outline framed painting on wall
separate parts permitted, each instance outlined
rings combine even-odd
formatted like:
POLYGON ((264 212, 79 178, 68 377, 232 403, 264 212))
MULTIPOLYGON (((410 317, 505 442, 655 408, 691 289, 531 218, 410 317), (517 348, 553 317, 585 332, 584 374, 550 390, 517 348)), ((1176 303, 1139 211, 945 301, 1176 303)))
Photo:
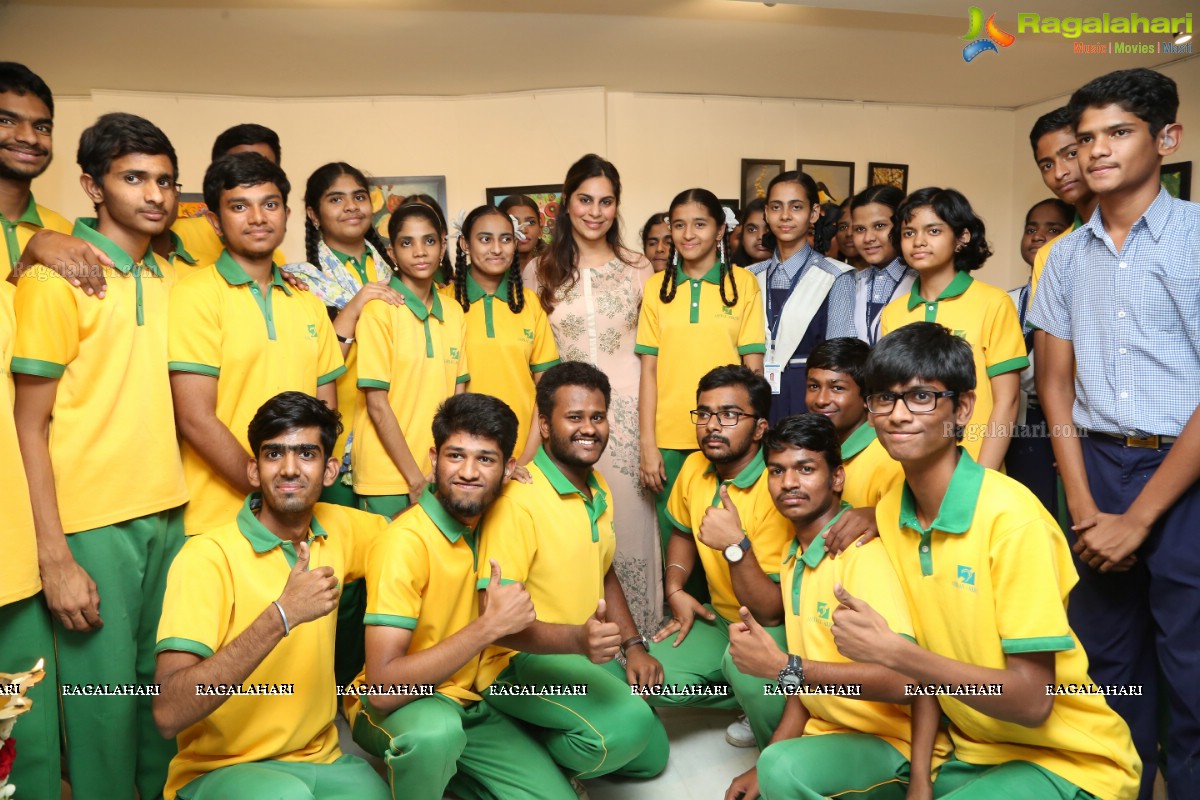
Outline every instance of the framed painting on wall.
POLYGON ((448 215, 446 208, 446 176, 403 176, 401 177, 372 177, 368 179, 372 209, 372 223, 383 238, 387 240, 387 228, 391 213, 413 195, 422 194, 428 195, 436 199, 443 212, 448 215))
POLYGON ((784 161, 768 159, 741 159, 741 198, 740 207, 744 207, 757 198, 765 198, 769 182, 784 171, 784 161))
POLYGON ((498 206, 503 200, 512 195, 525 195, 538 204, 541 227, 540 237, 547 245, 551 241, 556 217, 562 202, 563 184, 544 184, 523 186, 486 188, 486 200, 489 205, 498 206))
POLYGON ((1161 165, 1160 172, 1160 181, 1172 197, 1190 202, 1190 189, 1192 165, 1190 161, 1161 165))
POLYGON ((868 162, 868 186, 882 184, 894 186, 907 195, 907 189, 909 166, 905 164, 874 162, 868 162))
POLYGON ((822 202, 830 202, 838 204, 854 194, 855 163, 851 162, 809 159, 797 159, 797 169, 807 174, 817 182, 818 188, 823 194, 822 202))

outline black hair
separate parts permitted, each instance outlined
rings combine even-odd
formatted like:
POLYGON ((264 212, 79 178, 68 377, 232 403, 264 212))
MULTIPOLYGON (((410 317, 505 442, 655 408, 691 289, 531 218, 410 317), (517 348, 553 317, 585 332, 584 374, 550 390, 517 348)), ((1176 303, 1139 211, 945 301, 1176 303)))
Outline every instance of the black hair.
POLYGON ((669 212, 654 212, 647 220, 640 230, 639 234, 642 241, 644 253, 648 235, 651 228, 656 225, 663 224, 667 225, 669 230, 669 212))
MULTIPOLYGON (((732 262, 730 258, 729 235, 730 231, 725 222, 724 210, 715 194, 703 188, 693 188, 680 193, 670 203, 670 214, 679 206, 688 203, 697 203, 704 207, 713 220, 716 227, 724 227, 725 231, 719 240, 719 255, 717 263, 719 271, 718 282, 721 299, 726 307, 734 307, 738 301, 738 290, 732 271, 732 262), (726 291, 726 277, 731 288, 729 295, 726 291)), ((674 264, 676 253, 672 237, 669 242, 668 263, 660 289, 659 298, 664 303, 670 303, 676 295, 678 275, 674 264)))
POLYGON ((878 204, 888 207, 894 212, 904 200, 904 193, 897 187, 887 184, 876 184, 866 188, 853 196, 850 201, 850 212, 867 205, 878 204))
POLYGON ((496 207, 506 215, 511 215, 512 209, 524 207, 531 208, 535 211, 539 223, 536 231, 525 231, 526 236, 533 236, 535 240, 533 256, 539 256, 546 247, 546 243, 541 239, 543 215, 540 207, 534 199, 524 194, 513 194, 505 197, 496 207))
POLYGON ((750 215, 761 212, 764 216, 764 227, 765 225, 765 198, 758 197, 753 200, 741 209, 741 224, 743 228, 743 237, 736 252, 731 257, 731 262, 737 266, 747 267, 754 263, 744 245, 744 226, 750 215))
POLYGON ((954 189, 934 187, 927 187, 911 193, 896 210, 891 237, 893 246, 898 254, 902 253, 901 244, 902 225, 910 221, 917 210, 924 207, 931 208, 934 214, 949 226, 956 241, 965 232, 970 233, 970 240, 960 247, 956 244, 953 260, 955 271, 969 272, 980 268, 992 254, 986 239, 984 222, 974 212, 966 197, 954 189))
POLYGON ((52 93, 43 79, 24 65, 16 62, 4 61, 0 63, 0 93, 12 93, 23 96, 31 94, 41 100, 48 110, 52 119, 54 114, 54 102, 52 93))
MULTIPOLYGON (((769 199, 773 188, 780 183, 797 183, 803 188, 808 202, 814 206, 820 207, 819 189, 813 178, 800 170, 789 170, 778 175, 769 182, 765 200, 769 199)), ((813 249, 822 254, 829 249, 837 227, 819 215, 817 220, 811 227, 813 238, 813 249)), ((778 244, 777 238, 769 228, 763 238, 763 245, 774 252, 778 244)))
POLYGON ((756 418, 767 418, 770 412, 772 391, 767 379, 744 366, 731 364, 717 367, 706 373, 699 381, 696 394, 697 402, 701 393, 729 386, 741 386, 748 392, 751 408, 756 418))
MULTIPOLYGON (((905 385, 914 380, 939 381, 948 389, 960 394, 976 389, 976 375, 973 352, 969 343, 938 323, 921 321, 908 324, 882 337, 872 350, 865 366, 864 374, 865 388, 864 395, 890 391, 893 387, 905 385)), ((957 407, 958 396, 953 399, 957 407)))
MULTIPOLYGON (((393 211, 388 221, 388 239, 393 245, 401 230, 405 221, 414 217, 425 220, 434 228, 438 235, 444 239, 447 233, 443 219, 434 208, 422 202, 414 201, 405 203, 393 211)), ((397 261, 391 264, 394 273, 398 278, 402 275, 397 261)), ((444 254, 442 262, 446 261, 444 254)))
MULTIPOLYGON (((304 202, 306 209, 312 209, 319 217, 319 208, 322 197, 337 179, 343 175, 348 175, 365 191, 369 192, 370 187, 366 177, 360 170, 345 162, 331 162, 320 167, 309 176, 305 189, 304 202)), ((315 223, 305 213, 305 244, 306 260, 315 267, 320 269, 318 246, 321 240, 321 234, 315 223)), ((369 225, 364 237, 375 249, 393 272, 397 266, 388 254, 387 245, 373 224, 369 225)))
POLYGON ((259 124, 251 123, 243 123, 227 129, 217 136, 212 147, 211 160, 215 161, 228 154, 231 149, 240 146, 259 144, 266 144, 274 154, 276 163, 281 164, 281 147, 278 134, 269 128, 259 124))
POLYGON ((1043 206, 1050 206, 1060 213, 1067 224, 1069 226, 1073 220, 1077 210, 1070 204, 1058 198, 1047 198, 1036 203, 1030 207, 1025 216, 1025 224, 1028 224, 1030 216, 1039 208, 1043 206))
MULTIPOLYGON (((612 186, 615 204, 619 210, 622 189, 619 172, 613 163, 592 152, 578 159, 568 170, 563 183, 562 201, 555 217, 554 234, 550 247, 539 257, 536 267, 539 287, 538 292, 539 300, 547 314, 553 310, 555 295, 563 289, 573 287, 578 279, 578 250, 569 213, 570 199, 584 181, 598 177, 606 178, 612 186)), ((616 258, 628 263, 621 235, 619 214, 605 236, 606 242, 616 258)))
POLYGON ((1062 106, 1044 114, 1036 120, 1030 131, 1029 137, 1031 146, 1035 159, 1037 158, 1037 151, 1040 140, 1045 135, 1062 130, 1066 130, 1073 135, 1075 122, 1067 106, 1062 106))
POLYGON ((1150 133, 1153 138, 1167 125, 1176 122, 1179 103, 1177 86, 1174 80, 1154 70, 1142 68, 1115 71, 1094 79, 1073 93, 1067 105, 1072 128, 1077 128, 1082 115, 1086 109, 1116 104, 1148 123, 1150 133))
POLYGON ((539 415, 548 418, 552 416, 557 389, 567 386, 580 386, 587 389, 600 391, 603 395, 606 407, 611 403, 611 385, 605 373, 591 364, 575 361, 565 361, 545 371, 536 387, 536 404, 539 415))
POLYGON ((82 133, 77 154, 77 161, 83 172, 98 182, 107 174, 114 160, 130 154, 163 155, 168 156, 174 172, 178 175, 178 162, 176 153, 170 141, 160 129, 149 121, 136 115, 120 112, 103 114, 94 124, 82 133))
POLYGON ((209 210, 219 217, 220 203, 222 192, 240 187, 248 187, 271 183, 275 184, 280 194, 285 207, 291 187, 286 175, 279 166, 257 153, 247 152, 223 156, 211 163, 206 171, 203 183, 203 191, 205 203, 209 210))
POLYGON ((465 393, 448 397, 438 408, 432 422, 435 450, 439 452, 447 439, 456 432, 493 440, 501 451, 505 461, 512 457, 518 434, 518 421, 516 415, 508 405, 496 397, 479 393, 465 393))
POLYGON ((856 383, 861 393, 865 394, 864 385, 864 369, 872 348, 867 343, 855 337, 839 337, 826 340, 814 348, 807 359, 806 370, 821 369, 846 374, 856 383))
MULTIPOLYGON (((820 251, 824 256, 832 247, 834 237, 835 239, 838 224, 843 212, 840 205, 832 202, 829 202, 820 204, 821 214, 819 221, 829 233, 828 239, 825 244, 825 249, 820 251)), ((814 236, 814 246, 816 243, 814 236)))
POLYGON ((299 391, 287 391, 276 395, 260 406, 248 427, 248 441, 253 455, 257 457, 263 442, 288 430, 311 427, 319 427, 323 456, 327 459, 332 456, 336 440, 343 431, 340 413, 331 409, 314 397, 299 391))
POLYGON ((772 452, 779 452, 789 448, 802 449, 821 454, 827 465, 830 475, 842 464, 841 447, 834 423, 825 415, 810 412, 785 417, 778 421, 774 427, 768 429, 763 438, 763 447, 772 452))
MULTIPOLYGON (((418 193, 409 196, 405 199, 404 204, 410 204, 414 203, 424 205, 433 210, 438 220, 437 228, 442 232, 443 236, 447 235, 449 227, 444 211, 438 201, 430 195, 422 193, 418 193)), ((448 248, 444 248, 440 266, 441 271, 447 281, 452 279, 452 266, 448 248)), ((389 223, 389 240, 395 239, 391 232, 391 228, 389 223)))
MULTIPOLYGON (((510 216, 492 205, 482 205, 472 210, 464 219, 461 234, 456 243, 456 253, 452 281, 454 288, 455 299, 461 304, 464 311, 469 311, 470 304, 467 294, 466 280, 470 267, 468 263, 468 243, 477 222, 488 215, 496 215, 511 224, 510 216)), ((513 314, 521 314, 525 305, 524 288, 519 255, 514 245, 513 258, 508 271, 509 285, 508 305, 513 314)))

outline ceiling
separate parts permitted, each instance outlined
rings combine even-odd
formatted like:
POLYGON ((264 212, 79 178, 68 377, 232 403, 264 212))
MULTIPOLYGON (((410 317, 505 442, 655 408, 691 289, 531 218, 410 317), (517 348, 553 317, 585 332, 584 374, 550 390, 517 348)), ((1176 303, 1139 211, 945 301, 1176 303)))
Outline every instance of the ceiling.
MULTIPOLYGON (((288 0, 190 0, 57 0, 0 2, 0 27, 5 33, 5 58, 26 62, 61 96, 84 95, 99 89, 273 97, 460 95, 597 86, 616 91, 820 99, 883 103, 1015 108, 1064 94, 1099 73, 1126 66, 1160 66, 1182 58, 1168 55, 1081 55, 1072 53, 1072 41, 1053 34, 1021 34, 1010 48, 983 54, 969 64, 961 56, 970 0, 780 0, 772 6, 749 0, 288 0)), ((1043 0, 1028 7, 1046 16, 1094 16, 1100 13, 1181 16, 1190 10, 1184 0, 1093 1, 1043 0)), ((1008 2, 996 19, 1001 28, 1017 34, 1016 12, 1027 7, 1008 2)), ((1075 41, 1159 41, 1162 35, 1084 37, 1075 41)))

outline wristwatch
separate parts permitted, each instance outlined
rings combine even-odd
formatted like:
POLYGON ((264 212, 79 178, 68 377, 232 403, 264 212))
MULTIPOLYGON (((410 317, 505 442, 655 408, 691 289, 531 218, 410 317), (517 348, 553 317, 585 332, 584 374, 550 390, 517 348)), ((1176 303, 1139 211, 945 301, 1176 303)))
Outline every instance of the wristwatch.
POLYGON ((728 562, 733 563, 740 562, 751 547, 750 539, 746 536, 743 536, 742 540, 735 544, 728 545, 723 551, 724 556, 728 562))
POLYGON ((804 675, 801 657, 789 654, 787 665, 779 672, 778 681, 780 689, 785 693, 793 692, 801 686, 804 682, 804 675))
POLYGON ((641 645, 648 654, 649 648, 649 642, 647 638, 639 633, 639 634, 628 639, 620 645, 620 651, 623 658, 627 658, 627 648, 637 645, 641 645))

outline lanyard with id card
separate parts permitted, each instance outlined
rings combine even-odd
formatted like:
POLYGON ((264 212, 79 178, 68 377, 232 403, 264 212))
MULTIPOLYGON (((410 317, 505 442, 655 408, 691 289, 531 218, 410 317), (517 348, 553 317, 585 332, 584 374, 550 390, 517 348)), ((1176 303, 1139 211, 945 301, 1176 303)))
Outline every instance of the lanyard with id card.
MULTIPOLYGON (((774 270, 768 275, 766 296, 765 298, 770 344, 767 355, 767 361, 764 365, 764 375, 770 386, 773 395, 781 395, 783 367, 776 357, 775 347, 784 309, 782 303, 777 317, 773 313, 773 295, 777 290, 769 288, 770 284, 770 278, 774 270)), ((790 280, 790 285, 787 295, 789 299, 796 288, 804 271, 802 266, 790 280)), ((774 269, 784 269, 783 264, 779 263, 774 269)))

